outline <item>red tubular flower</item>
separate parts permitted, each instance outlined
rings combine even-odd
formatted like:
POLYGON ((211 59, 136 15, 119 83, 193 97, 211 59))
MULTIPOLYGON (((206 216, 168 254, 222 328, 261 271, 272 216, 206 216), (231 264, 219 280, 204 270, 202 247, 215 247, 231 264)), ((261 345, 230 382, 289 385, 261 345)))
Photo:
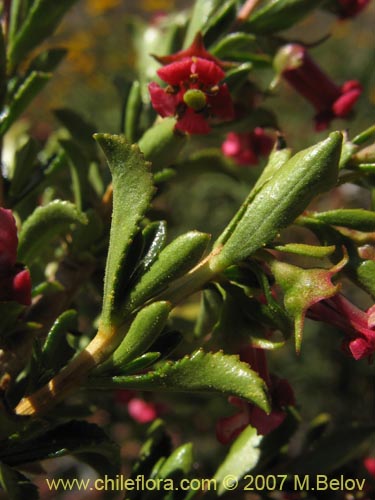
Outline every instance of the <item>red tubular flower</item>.
POLYGON ((249 425, 254 426, 259 434, 264 435, 268 434, 279 426, 284 420, 286 415, 285 407, 295 405, 295 400, 293 391, 287 380, 269 374, 264 350, 256 348, 248 347, 242 351, 240 356, 241 360, 249 363, 252 369, 258 373, 264 380, 269 390, 272 404, 272 408, 270 414, 268 414, 253 404, 244 401, 236 397, 230 397, 229 402, 240 409, 239 413, 219 420, 216 429, 217 438, 221 443, 226 444, 233 440, 236 437, 249 425))
POLYGON ((210 130, 209 119, 214 117, 223 120, 233 119, 234 115, 233 105, 227 85, 219 83, 226 76, 217 59, 212 56, 204 49, 203 45, 197 45, 196 40, 190 48, 170 56, 165 56, 157 60, 168 64, 157 71, 159 77, 169 85, 164 89, 154 82, 149 83, 149 89, 152 106, 162 117, 173 116, 177 117, 176 129, 193 134, 207 134, 210 130))
POLYGON ((365 312, 359 309, 342 295, 338 294, 328 299, 313 305, 308 312, 308 316, 312 319, 325 322, 340 329, 345 333, 347 337, 344 342, 344 347, 353 357, 356 360, 367 358, 371 359, 375 350, 375 305, 370 308, 365 312))
POLYGON ((31 301, 31 280, 29 271, 22 266, 16 263, 17 257, 17 249, 18 243, 16 223, 11 211, 0 207, 0 301, 16 301, 23 305, 30 305, 31 301))
POLYGON ((259 162, 259 156, 267 156, 271 151, 274 143, 274 139, 270 135, 266 134, 263 128, 257 127, 251 132, 238 133, 232 132, 228 133, 225 140, 222 145, 222 151, 224 155, 233 159, 238 165, 257 165, 259 162))
POLYGON ((290 85, 313 105, 317 112, 315 116, 315 126, 318 131, 326 129, 334 118, 346 118, 352 110, 362 91, 362 87, 358 81, 354 80, 350 80, 344 83, 341 87, 332 82, 329 78, 316 64, 303 46, 296 44, 288 44, 279 51, 275 59, 275 65, 277 69, 290 85))
POLYGON ((342 19, 353 17, 357 15, 369 4, 370 0, 338 0, 338 4, 339 14, 342 19))

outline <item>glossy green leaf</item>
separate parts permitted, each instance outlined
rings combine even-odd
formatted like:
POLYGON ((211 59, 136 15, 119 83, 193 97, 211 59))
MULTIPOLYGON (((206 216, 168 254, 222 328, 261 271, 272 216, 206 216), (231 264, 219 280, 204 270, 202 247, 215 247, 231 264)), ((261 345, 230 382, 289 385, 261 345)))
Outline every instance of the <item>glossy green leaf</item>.
POLYGON ((315 213, 314 217, 321 221, 331 225, 347 227, 348 228, 366 232, 370 232, 375 231, 375 212, 362 209, 338 209, 325 212, 315 213))
POLYGON ((124 304, 124 308, 128 311, 135 309, 144 302, 164 290, 170 282, 178 278, 183 275, 193 267, 199 261, 207 247, 210 239, 210 235, 196 231, 191 231, 178 237, 162 250, 156 260, 135 286, 124 304))
MULTIPOLYGON (((160 358, 160 352, 148 352, 130 362, 122 367, 121 373, 126 374, 131 374, 139 372, 152 365, 160 358)), ((98 370, 95 370, 95 374, 100 371, 101 366, 98 370)))
POLYGON ((228 491, 228 484, 227 482, 223 484, 223 480, 227 480, 228 476, 232 477, 234 481, 239 481, 249 472, 254 468, 258 461, 260 454, 259 446, 263 436, 259 436, 254 428, 249 426, 244 429, 231 446, 229 451, 213 477, 216 481, 218 486, 217 495, 220 496, 228 491))
POLYGON ((23 500, 26 498, 29 500, 38 500, 39 496, 37 487, 27 478, 22 474, 14 469, 13 469, 5 464, 0 462, 0 483, 3 490, 7 494, 9 499, 14 500, 23 500))
POLYGON ((338 163, 340 155, 342 138, 341 133, 334 132, 325 140, 309 148, 298 153, 285 163, 275 173, 264 185, 249 204, 245 200, 245 207, 240 208, 239 215, 235 215, 235 224, 229 223, 231 231, 221 250, 211 261, 210 266, 212 270, 220 271, 231 265, 248 257, 271 241, 281 229, 292 223, 297 216, 305 209, 314 196, 333 187, 336 183, 338 171, 338 163))
POLYGON ((25 110, 30 103, 42 89, 51 77, 51 74, 42 72, 33 71, 21 84, 14 95, 10 104, 3 112, 0 119, 0 136, 4 135, 12 124, 14 123, 25 110))
POLYGON ((177 132, 174 129, 176 122, 174 118, 165 118, 160 122, 148 129, 140 139, 138 144, 146 159, 152 163, 153 171, 162 169, 169 166, 174 162, 185 145, 188 137, 188 135, 177 132))
POLYGON ((158 472, 157 477, 162 478, 172 478, 181 479, 189 474, 193 464, 193 451, 191 442, 186 444, 182 445, 173 451, 171 455, 167 458, 158 472))
POLYGON ((132 241, 139 229, 139 224, 149 206, 154 190, 149 165, 144 159, 137 146, 128 144, 124 137, 107 134, 97 134, 95 137, 106 155, 113 178, 113 208, 110 240, 106 268, 103 303, 102 320, 105 324, 110 324, 118 312, 115 308, 115 304, 119 299, 124 284, 122 280, 126 264, 126 258, 132 241))
POLYGON ((46 38, 52 34, 65 14, 77 0, 60 0, 56 4, 56 0, 35 0, 30 8, 24 21, 10 42, 8 54, 9 60, 11 67, 15 66, 32 50, 41 42, 46 38))
POLYGON ((136 276, 140 276, 148 270, 157 259, 160 253, 164 247, 166 242, 167 230, 166 221, 158 221, 149 224, 142 232, 142 236, 144 244, 144 253, 135 271, 136 276))
POLYGON ((162 301, 153 303, 141 309, 135 318, 128 332, 119 346, 102 366, 100 371, 118 371, 121 373, 124 366, 131 361, 143 354, 153 343, 157 339, 164 327, 171 309, 171 304, 167 302, 162 301))
POLYGON ((366 142, 375 138, 375 125, 370 126, 370 127, 359 134, 352 139, 352 143, 356 145, 361 145, 366 142))
POLYGON ((252 33, 261 34, 271 34, 289 28, 304 18, 317 8, 325 1, 323 0, 317 0, 313 2, 310 0, 267 0, 260 3, 260 8, 255 10, 248 20, 243 25, 243 29, 252 33))
POLYGON ((23 439, 18 441, 14 440, 9 444, 4 446, 0 452, 0 456, 3 461, 9 465, 15 465, 27 463, 50 458, 54 458, 66 455, 71 454, 84 461, 91 463, 96 462, 95 457, 101 458, 96 464, 96 468, 99 474, 114 474, 118 473, 120 464, 119 447, 113 442, 108 437, 97 425, 83 421, 70 421, 54 428, 29 440, 23 439))
POLYGON ((288 463, 288 472, 292 474, 328 474, 333 471, 339 469, 349 462, 364 455, 369 448, 370 444, 370 440, 374 437, 375 429, 373 425, 353 425, 334 430, 333 432, 314 443, 314 448, 288 463))
POLYGON ((136 376, 105 378, 92 378, 90 384, 95 387, 104 389, 115 388, 133 388, 139 390, 153 390, 181 392, 217 392, 237 396, 252 402, 268 412, 269 407, 265 383, 255 372, 250 369, 249 365, 240 361, 238 356, 226 355, 221 352, 209 353, 200 350, 175 362, 166 362, 157 370, 136 376))
POLYGON ((72 203, 66 201, 56 200, 48 204, 37 208, 34 211, 23 224, 19 236, 18 259, 29 266, 35 259, 39 258, 43 248, 51 246, 51 241, 58 236, 64 235, 69 231, 72 224, 85 224, 87 220, 84 214, 78 210, 72 203))

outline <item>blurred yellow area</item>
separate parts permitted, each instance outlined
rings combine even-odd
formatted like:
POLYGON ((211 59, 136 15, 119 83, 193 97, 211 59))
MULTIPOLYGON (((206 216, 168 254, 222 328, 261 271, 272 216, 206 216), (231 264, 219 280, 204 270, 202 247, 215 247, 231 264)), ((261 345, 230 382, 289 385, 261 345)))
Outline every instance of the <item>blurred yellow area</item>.
POLYGON ((99 15, 111 9, 118 7, 122 2, 122 0, 86 0, 85 8, 88 14, 91 15, 99 15))

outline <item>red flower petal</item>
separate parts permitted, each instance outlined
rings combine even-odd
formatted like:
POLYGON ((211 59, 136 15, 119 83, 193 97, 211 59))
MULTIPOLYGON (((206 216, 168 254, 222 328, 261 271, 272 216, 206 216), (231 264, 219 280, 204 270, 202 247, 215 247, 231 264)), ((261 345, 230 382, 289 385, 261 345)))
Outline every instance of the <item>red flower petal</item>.
POLYGON ((192 108, 187 108, 183 115, 179 118, 175 127, 178 130, 192 134, 205 134, 209 133, 211 129, 205 118, 202 113, 195 112, 192 108))
POLYGON ((182 60, 186 58, 197 57, 210 60, 219 66, 222 64, 220 60, 213 56, 205 49, 202 36, 199 32, 195 37, 192 44, 188 49, 179 51, 177 53, 165 56, 152 56, 156 58, 155 59, 163 64, 167 64, 182 60))
POLYGON ((188 58, 181 61, 175 62, 161 68, 157 70, 157 73, 160 78, 167 83, 174 86, 178 86, 183 82, 189 81, 189 78, 192 73, 192 66, 193 62, 191 58, 188 58))
POLYGON ((134 398, 129 401, 128 406, 128 411, 130 416, 135 420, 140 423, 147 423, 152 421, 156 419, 158 415, 157 416, 157 411, 154 404, 147 402, 142 399, 138 398, 134 398))
MULTIPOLYGON (((347 89, 334 103, 332 107, 335 116, 340 117, 344 117, 348 115, 357 101, 362 92, 362 87, 358 84, 357 86, 353 86, 349 87, 347 84, 347 89)), ((347 82, 348 84, 353 82, 347 82)))
POLYGON ((31 279, 29 271, 25 269, 16 274, 13 279, 12 288, 12 296, 8 298, 16 301, 21 304, 26 306, 31 304, 31 279))
POLYGON ((0 269, 14 266, 16 262, 18 241, 16 223, 11 211, 11 210, 0 208, 0 269))
POLYGON ((208 103, 211 107, 210 112, 213 116, 217 117, 223 120, 229 120, 234 119, 234 109, 232 100, 230 94, 229 90, 226 84, 224 84, 219 87, 219 91, 214 95, 208 95, 207 98, 208 103))
POLYGON ((176 112, 177 100, 177 95, 168 93, 163 89, 155 82, 151 82, 148 87, 150 95, 152 105, 156 112, 163 117, 174 116, 176 112))
POLYGON ((193 63, 191 67, 192 73, 198 75, 198 80, 205 85, 210 86, 214 85, 221 81, 224 78, 225 74, 224 72, 218 65, 211 61, 197 57, 191 59, 193 63))

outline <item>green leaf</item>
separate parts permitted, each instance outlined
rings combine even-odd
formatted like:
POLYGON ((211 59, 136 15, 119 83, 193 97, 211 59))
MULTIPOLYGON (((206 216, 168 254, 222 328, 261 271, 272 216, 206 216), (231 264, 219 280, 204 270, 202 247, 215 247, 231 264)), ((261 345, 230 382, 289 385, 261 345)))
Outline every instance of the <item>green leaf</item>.
POLYGON ((253 35, 241 32, 235 32, 237 33, 232 33, 222 38, 211 48, 210 53, 219 58, 223 59, 232 58, 233 54, 238 54, 247 53, 251 49, 256 50, 258 46, 255 35, 253 35))
POLYGON ((31 62, 28 68, 28 72, 36 71, 47 72, 53 72, 57 67, 68 52, 67 49, 61 48, 53 48, 44 51, 36 56, 31 62))
MULTIPOLYGON (((160 352, 148 352, 133 360, 121 368, 121 372, 128 375, 139 372, 152 365, 160 358, 160 352)), ((101 371, 99 366, 99 370, 95 370, 95 374, 101 371)))
POLYGON ((48 370, 53 369, 55 373, 61 368, 74 353, 74 351, 68 344, 66 338, 67 333, 78 329, 78 313, 74 310, 67 310, 60 315, 55 321, 48 334, 42 349, 42 363, 48 370))
POLYGON ((196 336, 201 337, 211 333, 219 319, 223 303, 223 297, 215 286, 209 284, 209 287, 204 290, 201 295, 201 300, 200 311, 194 331, 196 336))
MULTIPOLYGON (((133 468, 130 479, 134 479, 138 476, 144 476, 145 478, 149 478, 154 467, 161 459, 168 456, 171 452, 171 440, 166 432, 164 423, 159 419, 152 423, 147 432, 147 437, 142 446, 138 459, 133 468)), ((142 491, 135 489, 131 490, 128 490, 126 494, 126 500, 137 500, 142 498, 142 491)))
POLYGON ((123 306, 128 312, 140 306, 144 302, 164 290, 170 282, 182 276, 194 266, 199 261, 208 245, 210 239, 210 235, 196 231, 191 231, 178 237, 161 251, 157 259, 145 274, 141 278, 129 295, 123 306))
POLYGON ((54 114, 59 121, 69 132, 73 140, 83 148, 89 159, 96 159, 97 155, 97 148, 93 136, 97 130, 95 126, 73 110, 65 108, 54 109, 54 114))
POLYGON ((5 109, 2 114, 0 120, 0 136, 4 135, 17 118, 20 116, 30 103, 50 79, 52 75, 48 73, 33 71, 27 77, 18 88, 8 108, 5 109))
POLYGON ((318 8, 325 0, 317 0, 313 2, 310 0, 267 0, 261 3, 260 8, 256 10, 242 26, 245 31, 258 34, 271 34, 275 32, 289 28, 310 14, 310 12, 318 8))
POLYGON ((161 301, 153 303, 145 307, 138 313, 125 337, 119 346, 102 366, 102 370, 108 371, 108 369, 121 372, 124 366, 145 352, 155 341, 163 330, 169 315, 171 308, 171 303, 161 301))
POLYGON ((225 0, 220 3, 219 8, 214 11, 203 28, 202 32, 204 36, 204 39, 206 46, 209 46, 225 33, 232 25, 236 18, 237 10, 237 0, 225 0))
POLYGON ((56 0, 35 0, 30 8, 24 21, 17 32, 14 37, 10 42, 8 53, 9 61, 11 67, 15 66, 32 50, 41 42, 46 38, 52 34, 64 15, 77 0, 59 0, 57 3, 56 0))
POLYGON ((6 49, 4 36, 3 29, 4 29, 2 24, 0 31, 0 109, 2 108, 6 97, 7 86, 6 67, 6 49))
POLYGON ((253 64, 250 62, 246 62, 241 64, 237 67, 233 69, 228 71, 223 81, 227 84, 231 91, 231 92, 235 92, 236 90, 241 89, 243 85, 248 79, 249 74, 253 68, 253 64))
POLYGON ((194 7, 190 19, 183 46, 185 49, 190 46, 194 38, 198 32, 205 33, 213 18, 216 18, 218 12, 222 12, 220 11, 229 4, 233 4, 235 2, 225 2, 224 5, 222 0, 195 0, 194 7))
POLYGON ((375 212, 362 209, 338 209, 325 212, 315 213, 313 217, 327 224, 346 227, 348 228, 366 232, 371 232, 375 231, 375 212))
POLYGON ((90 385, 100 388, 133 388, 139 390, 151 390, 193 392, 218 392, 237 396, 252 402, 268 412, 269 404, 267 399, 265 382, 254 372, 250 369, 249 365, 240 361, 238 356, 226 355, 221 352, 213 353, 206 353, 202 350, 198 350, 190 356, 185 357, 175 362, 166 362, 159 369, 140 375, 125 377, 113 377, 112 379, 100 378, 91 379, 90 385))
POLYGON ((290 243, 285 245, 278 245, 274 246, 274 249, 285 253, 291 253, 295 255, 300 255, 310 257, 319 258, 323 258, 332 255, 336 248, 334 245, 328 246, 321 246, 301 244, 290 243))
POLYGON ((106 268, 102 316, 101 320, 105 324, 111 324, 116 314, 120 314, 115 310, 115 304, 122 291, 123 282, 121 278, 124 271, 125 261, 132 241, 138 231, 140 222, 149 206, 153 192, 152 176, 149 170, 149 165, 144 159, 137 146, 128 144, 124 137, 106 134, 96 134, 95 138, 102 148, 107 158, 113 179, 113 208, 109 247, 106 268))
POLYGON ((260 454, 259 446, 263 436, 259 436, 254 428, 248 425, 242 432, 233 443, 228 453, 216 472, 213 478, 218 484, 217 494, 220 496, 229 490, 224 487, 229 485, 227 484, 223 485, 223 480, 230 476, 232 477, 234 481, 238 481, 243 478, 245 474, 252 470, 257 464, 260 454))
POLYGON ((358 425, 353 425, 337 429, 313 444, 315 445, 313 449, 299 456, 288 464, 288 473, 293 474, 327 474, 340 468, 349 462, 362 456, 370 448, 370 440, 374 437, 375 429, 373 425, 362 426, 358 425))
POLYGON ((24 475, 8 466, 5 464, 0 462, 0 481, 2 488, 11 500, 23 500, 26 498, 29 500, 38 500, 39 496, 37 487, 28 479, 24 475))
POLYGON ((30 265, 34 260, 40 256, 45 247, 49 247, 52 239, 67 233, 70 229, 71 224, 84 224, 87 222, 84 214, 78 210, 73 204, 66 201, 56 200, 48 204, 37 208, 34 211, 23 224, 19 235, 18 258, 20 261, 30 265))
POLYGON ((28 440, 24 439, 18 441, 14 439, 2 448, 0 452, 0 456, 3 461, 9 465, 15 465, 27 463, 50 458, 54 458, 70 454, 75 456, 79 459, 86 461, 92 461, 96 457, 101 459, 97 461, 96 470, 102 475, 107 474, 109 475, 118 473, 120 464, 119 447, 113 442, 108 437, 97 425, 83 421, 70 421, 33 438, 28 440))
POLYGON ((12 198, 20 196, 29 183, 35 168, 35 162, 39 149, 36 141, 31 138, 29 138, 26 143, 21 146, 16 152, 15 157, 11 183, 9 193, 12 198))
POLYGON ((192 443, 187 443, 174 450, 170 456, 166 460, 158 472, 157 477, 160 478, 166 478, 181 479, 189 474, 193 463, 192 443))
POLYGON ((176 161, 178 155, 186 143, 188 136, 187 134, 182 134, 174 129, 176 122, 174 118, 164 118, 162 121, 157 123, 146 131, 140 139, 138 144, 146 159, 152 163, 153 171, 163 169, 169 166, 176 161))
MULTIPOLYGON (((234 217, 235 224, 229 223, 230 233, 225 229, 224 234, 229 235, 220 252, 211 259, 210 268, 218 273, 230 265, 247 258, 272 240, 281 229, 289 225, 307 206, 314 196, 334 186, 337 179, 338 168, 342 139, 342 133, 334 132, 325 140, 311 147, 296 154, 279 168, 274 174, 261 188, 249 204, 247 199, 244 205, 234 217)), ((223 236, 219 239, 223 241, 223 236)))
POLYGON ((138 81, 134 81, 131 86, 127 100, 126 107, 124 129, 124 133, 127 139, 131 143, 136 142, 139 138, 139 129, 140 115, 142 108, 141 86, 138 81))
POLYGON ((59 141, 67 156, 72 182, 71 181, 75 204, 80 211, 86 208, 90 205, 90 185, 88 180, 89 168, 89 163, 87 157, 82 152, 80 148, 71 140, 61 140, 59 141))

